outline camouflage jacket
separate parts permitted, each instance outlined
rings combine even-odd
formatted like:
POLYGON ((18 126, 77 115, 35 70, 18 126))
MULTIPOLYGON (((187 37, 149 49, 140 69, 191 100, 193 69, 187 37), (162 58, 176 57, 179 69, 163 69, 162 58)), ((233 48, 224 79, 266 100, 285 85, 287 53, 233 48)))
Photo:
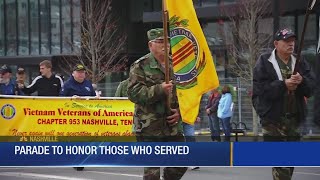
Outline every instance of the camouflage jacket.
POLYGON ((128 96, 127 93, 128 79, 125 80, 120 82, 119 86, 117 88, 115 95, 115 97, 126 97, 128 96))
MULTIPOLYGON (((146 136, 165 136, 176 135, 181 129, 181 122, 173 126, 169 126, 166 120, 166 116, 170 115, 170 111, 167 105, 167 96, 160 84, 165 81, 165 69, 162 67, 151 53, 149 53, 136 61, 132 65, 130 71, 130 75, 128 85, 128 98, 135 104, 134 123, 135 127, 134 129, 137 133, 141 133, 146 136)), ((171 108, 175 109, 179 108, 176 93, 176 88, 174 87, 172 92, 171 99, 171 108)), ((174 81, 172 67, 170 64, 170 79, 174 81)))

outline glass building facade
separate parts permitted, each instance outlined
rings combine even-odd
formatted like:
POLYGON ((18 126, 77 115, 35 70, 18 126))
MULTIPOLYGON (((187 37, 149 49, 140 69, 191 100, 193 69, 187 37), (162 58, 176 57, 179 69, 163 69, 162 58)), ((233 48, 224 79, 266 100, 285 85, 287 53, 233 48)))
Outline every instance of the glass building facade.
MULTIPOLYGON (((25 67, 30 81, 39 74, 39 68, 38 63, 45 59, 50 59, 54 61, 59 58, 67 56, 71 57, 80 52, 81 42, 81 3, 85 0, 0 0, 0 65, 4 64, 8 64, 15 70, 17 65, 25 67)), ((162 27, 161 14, 161 0, 113 0, 113 4, 112 9, 120 15, 118 17, 124 30, 123 36, 127 37, 123 50, 128 59, 128 63, 127 68, 133 62, 148 52, 148 41, 146 33, 150 28, 162 27)), ((228 63, 231 62, 230 52, 228 47, 233 44, 235 39, 232 35, 231 26, 231 22, 223 15, 222 10, 224 6, 237 6, 237 0, 193 0, 199 20, 211 51, 219 78, 224 79, 232 79, 233 74, 229 73, 228 63)), ((278 28, 289 27, 295 31, 299 40, 302 30, 307 1, 298 0, 268 0, 271 4, 270 13, 266 14, 257 24, 258 37, 270 36, 270 40, 266 47, 273 48, 273 41, 272 36, 278 28)), ((319 5, 313 13, 309 16, 308 26, 306 31, 304 45, 302 52, 311 63, 315 60, 316 50, 319 31, 319 5)), ((113 96, 117 83, 127 77, 129 73, 109 73, 103 83, 106 90, 106 96, 113 96)), ((59 72, 58 68, 53 69, 59 72)))
POLYGON ((46 55, 69 54, 73 54, 80 46, 80 32, 77 26, 80 22, 80 0, 0 0, 0 56, 37 56, 46 55))
MULTIPOLYGON (((85 10, 84 4, 84 0, 0 0, 0 67, 4 64, 8 65, 13 71, 12 75, 15 79, 16 68, 23 67, 26 71, 27 78, 25 84, 29 84, 33 79, 39 75, 39 63, 44 60, 51 60, 53 65, 53 72, 64 75, 67 79, 70 75, 69 70, 60 68, 66 65, 66 61, 71 61, 70 65, 83 54, 83 48, 81 48, 81 28, 85 23, 81 19, 82 12, 85 10)), ((114 9, 122 16, 117 16, 119 21, 123 24, 129 23, 126 19, 128 10, 127 0, 113 0, 110 8, 114 9)), ((126 72, 118 73, 106 73, 107 75, 103 82, 117 82, 127 76, 126 72)), ((110 91, 108 96, 113 96, 114 92, 110 91)), ((125 51, 126 47, 122 49, 125 51)))
MULTIPOLYGON (((207 42, 211 50, 219 77, 226 78, 231 76, 227 68, 230 57, 229 58, 230 53, 228 47, 234 43, 231 27, 231 23, 226 15, 225 9, 229 8, 232 9, 238 7, 237 0, 193 0, 200 23, 207 40, 207 42)), ((297 42, 298 44, 302 31, 307 2, 299 0, 269 0, 270 6, 269 11, 263 18, 259 19, 256 30, 259 37, 270 37, 270 42, 263 48, 270 50, 273 46, 273 34, 280 28, 288 27, 295 31, 298 38, 297 42)), ((318 23, 319 21, 319 9, 310 14, 304 40, 304 45, 301 53, 306 56, 311 63, 314 63, 316 53, 316 49, 318 41, 319 27, 318 23)), ((153 27, 157 25, 161 20, 161 12, 159 12, 159 7, 161 10, 161 4, 159 5, 152 3, 152 6, 148 10, 143 12, 143 20, 144 24, 153 27)), ((243 20, 238 23, 243 24, 243 20)), ((241 27, 245 29, 247 27, 241 27)))
MULTIPOLYGON (((61 56, 78 54, 80 52, 81 40, 80 16, 81 10, 81 0, 0 0, 0 64, 23 65, 29 66, 32 64, 36 69, 39 62, 44 59, 49 59, 54 56, 61 56)), ((114 0, 115 4, 112 8, 121 14, 119 18, 125 30, 126 42, 125 53, 129 60, 129 64, 143 55, 148 52, 146 33, 148 29, 162 26, 161 17, 161 0, 114 0)), ((236 0, 193 0, 199 20, 201 24, 208 43, 214 57, 216 66, 220 77, 229 77, 226 66, 228 62, 228 46, 233 43, 230 27, 230 23, 223 15, 221 11, 223 6, 236 6, 236 0)), ((299 0, 270 0, 272 6, 268 15, 259 21, 257 30, 260 35, 267 35, 272 36, 279 27, 289 27, 293 29, 299 37, 301 33, 304 19, 305 9, 306 2, 299 0)), ((314 12, 310 15, 306 32, 303 53, 308 55, 308 59, 314 59, 316 51, 316 47, 319 31, 318 23, 319 19, 318 13, 314 12)), ((270 48, 272 45, 272 41, 270 41, 270 48)))
MULTIPOLYGON (((30 83, 32 79, 39 75, 39 62, 40 62, 46 59, 51 60, 55 57, 69 56, 80 53, 80 7, 81 0, 0 0, 0 65, 6 64, 12 69, 14 74, 18 66, 25 68, 27 76, 27 83, 30 83)), ((60 72, 58 68, 54 68, 54 72, 60 72)))

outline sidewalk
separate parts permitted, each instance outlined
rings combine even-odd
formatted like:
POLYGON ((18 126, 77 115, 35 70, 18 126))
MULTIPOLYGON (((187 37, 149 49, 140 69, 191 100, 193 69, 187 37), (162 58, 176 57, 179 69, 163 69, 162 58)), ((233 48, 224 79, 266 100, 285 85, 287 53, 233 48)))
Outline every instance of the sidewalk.
MULTIPOLYGON (((304 136, 303 134, 302 140, 320 141, 320 134, 305 134, 304 136)), ((210 131, 209 128, 203 128, 205 129, 200 129, 196 130, 195 134, 197 135, 195 136, 200 136, 204 135, 206 136, 210 135, 210 131)), ((253 137, 253 132, 251 131, 247 131, 245 135, 247 137, 253 137)), ((243 137, 244 135, 243 133, 239 133, 238 135, 239 137, 243 137)), ((262 133, 260 131, 258 137, 262 137, 262 133)), ((233 134, 232 132, 232 136, 235 136, 234 132, 233 134)), ((223 134, 222 136, 224 136, 223 134)))
MULTIPOLYGON (((205 128, 205 129, 196 130, 195 133, 197 135, 210 135, 210 131, 209 128, 205 128)), ((249 131, 247 131, 246 134, 248 136, 253 136, 253 132, 249 131)), ((240 136, 244 134, 240 133, 238 135, 240 136)), ((259 133, 259 136, 262 136, 262 133, 259 133)), ((234 135, 234 133, 231 134, 234 135)))

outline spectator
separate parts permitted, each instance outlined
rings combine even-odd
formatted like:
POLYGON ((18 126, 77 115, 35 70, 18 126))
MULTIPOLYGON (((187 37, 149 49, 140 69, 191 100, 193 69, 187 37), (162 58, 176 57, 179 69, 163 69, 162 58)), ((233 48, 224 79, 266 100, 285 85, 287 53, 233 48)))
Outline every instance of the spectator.
MULTIPOLYGON (((184 122, 182 123, 183 127, 183 131, 186 139, 186 142, 196 142, 195 133, 195 125, 193 124, 189 124, 184 122)), ((196 122, 197 123, 199 123, 201 119, 199 118, 201 117, 197 117, 196 122)))
POLYGON ((19 84, 24 84, 25 82, 26 76, 24 68, 20 67, 17 70, 16 76, 16 80, 15 93, 16 94, 24 95, 24 94, 20 88, 19 90, 19 84))
MULTIPOLYGON (((96 93, 93 88, 92 83, 88 80, 84 79, 86 78, 86 71, 84 66, 80 64, 78 64, 74 67, 72 75, 65 83, 60 93, 61 96, 69 96, 77 98, 81 96, 96 96, 96 93)), ((81 171, 85 168, 83 167, 74 167, 77 171, 81 171)))
POLYGON ((221 142, 220 131, 220 126, 219 119, 217 115, 218 107, 221 96, 218 90, 217 89, 213 89, 211 92, 211 94, 207 102, 207 104, 205 108, 206 110, 206 114, 208 115, 209 119, 209 125, 211 133, 211 137, 212 141, 216 141, 221 142))
POLYGON ((92 83, 88 80, 86 78, 86 72, 85 68, 82 64, 78 64, 74 67, 72 75, 65 83, 60 93, 61 96, 75 96, 73 97, 82 96, 96 96, 96 93, 93 88, 92 83))
POLYGON ((0 85, 0 94, 5 95, 21 95, 24 94, 20 91, 16 91, 16 83, 12 78, 12 72, 10 68, 6 65, 3 65, 0 70, 1 78, 2 78, 1 81, 2 81, 0 85))
POLYGON ((39 97, 40 96, 59 96, 59 93, 63 84, 63 80, 58 76, 52 73, 52 65, 50 61, 48 60, 44 60, 39 64, 40 68, 40 71, 41 75, 37 76, 32 82, 29 86, 25 87, 23 83, 18 83, 19 88, 26 94, 31 94, 35 92, 37 92, 39 97))
POLYGON ((231 88, 227 85, 225 85, 222 90, 222 96, 219 102, 217 114, 218 117, 221 121, 223 129, 225 136, 225 141, 230 141, 231 129, 231 124, 230 122, 232 114, 232 97, 230 89, 231 88))
MULTIPOLYGON (((185 122, 182 123, 183 127, 183 131, 186 139, 186 142, 196 142, 195 133, 195 127, 194 123, 193 125, 185 123, 185 122)), ((199 167, 190 167, 191 170, 195 170, 199 169, 199 167)), ((201 117, 197 117, 196 122, 197 123, 199 123, 201 119, 199 118, 201 117)))

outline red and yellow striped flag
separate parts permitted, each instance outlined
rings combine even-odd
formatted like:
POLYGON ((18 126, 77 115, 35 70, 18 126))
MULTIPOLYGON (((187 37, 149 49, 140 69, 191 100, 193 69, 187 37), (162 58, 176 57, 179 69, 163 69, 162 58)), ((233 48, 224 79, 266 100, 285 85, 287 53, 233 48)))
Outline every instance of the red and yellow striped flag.
POLYGON ((170 40, 172 51, 173 67, 177 83, 177 92, 181 114, 183 122, 190 124, 194 124, 199 112, 200 101, 203 94, 219 86, 219 82, 210 51, 203 33, 196 15, 192 0, 166 0, 167 9, 169 14, 170 40))

